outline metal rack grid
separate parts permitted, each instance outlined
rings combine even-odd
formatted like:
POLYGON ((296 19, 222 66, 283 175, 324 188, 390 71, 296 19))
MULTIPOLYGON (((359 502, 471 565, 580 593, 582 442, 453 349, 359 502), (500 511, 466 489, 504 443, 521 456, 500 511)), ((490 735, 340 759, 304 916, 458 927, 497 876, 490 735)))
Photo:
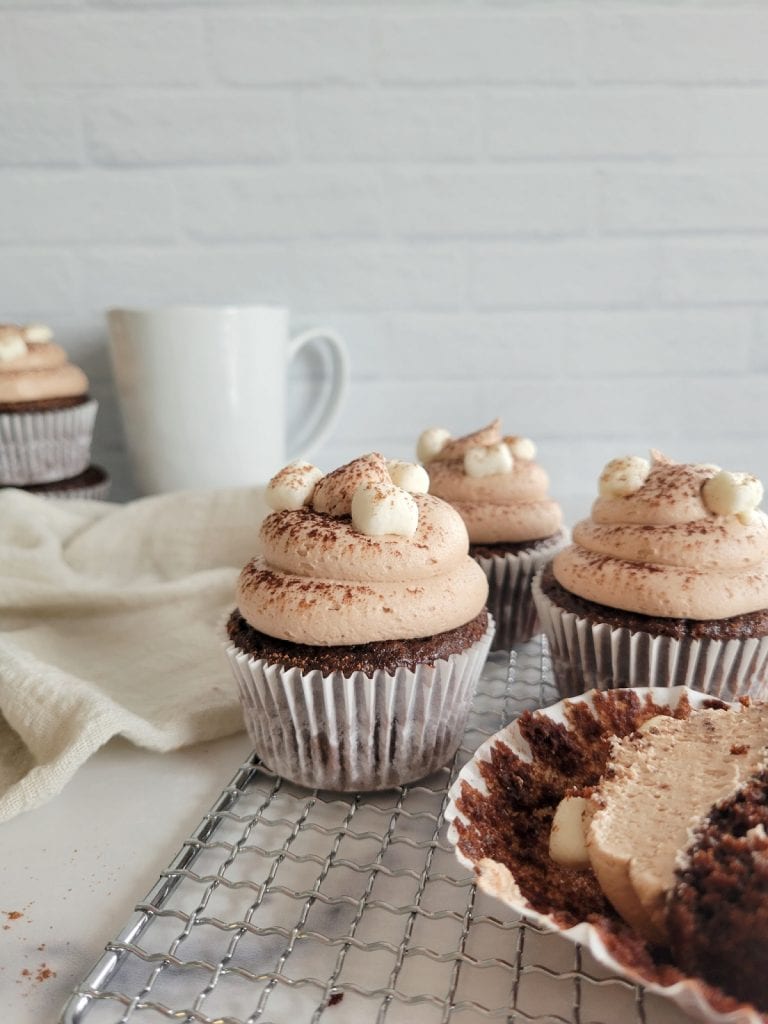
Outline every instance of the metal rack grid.
MULTIPOLYGON (((446 794, 459 769, 484 740, 526 709, 555 702, 545 641, 535 640, 506 656, 491 655, 481 679, 463 743, 452 764, 420 783, 378 794, 346 795, 304 790, 272 774, 254 757, 243 765, 133 916, 68 1002, 61 1024, 159 1024, 168 1020, 213 1024, 359 1024, 430 1024, 544 1020, 569 1024, 646 1022, 649 999, 637 986, 610 976, 579 947, 520 921, 496 901, 478 892, 445 839, 446 794)), ((661 1009, 665 1021, 686 1019, 661 1009)))

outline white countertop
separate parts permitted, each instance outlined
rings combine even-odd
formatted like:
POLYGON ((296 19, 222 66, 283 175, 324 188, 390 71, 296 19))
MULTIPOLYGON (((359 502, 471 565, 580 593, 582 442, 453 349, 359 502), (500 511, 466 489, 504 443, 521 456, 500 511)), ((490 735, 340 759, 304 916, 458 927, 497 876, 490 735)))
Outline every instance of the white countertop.
POLYGON ((245 733, 164 755, 136 748, 122 739, 113 740, 81 768, 63 792, 46 805, 0 825, 0 1005, 3 1024, 39 1024, 56 1021, 68 997, 129 918, 135 905, 149 890, 251 750, 251 742, 245 733))

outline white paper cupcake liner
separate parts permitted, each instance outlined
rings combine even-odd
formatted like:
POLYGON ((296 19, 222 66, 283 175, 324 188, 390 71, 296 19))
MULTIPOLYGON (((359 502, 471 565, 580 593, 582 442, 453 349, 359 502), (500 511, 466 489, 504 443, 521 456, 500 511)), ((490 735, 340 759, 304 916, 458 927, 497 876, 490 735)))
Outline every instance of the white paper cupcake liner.
POLYGON ((90 449, 98 403, 92 398, 84 403, 66 408, 26 412, 0 412, 0 485, 21 485, 56 481, 76 476, 83 472, 90 463, 90 449))
POLYGON ((710 639, 674 638, 614 627, 606 623, 594 624, 572 612, 562 609, 541 591, 541 578, 539 573, 534 580, 532 590, 542 628, 549 642, 554 676, 559 691, 565 698, 593 689, 603 690, 624 687, 661 687, 686 686, 728 702, 746 694, 762 700, 768 699, 768 637, 721 641, 710 639))
POLYGON ((422 778, 443 766, 460 746, 477 681, 488 654, 494 627, 491 616, 485 636, 461 653, 414 670, 402 668, 391 675, 382 670, 367 676, 360 671, 348 676, 338 672, 325 676, 319 670, 303 673, 298 669, 271 665, 229 645, 226 652, 237 680, 246 726, 258 754, 270 769, 301 786, 339 791, 366 791, 390 788, 422 778))
MULTIPOLYGON (((459 847, 459 832, 456 822, 471 824, 467 815, 456 805, 465 783, 484 794, 489 793, 481 771, 481 765, 491 763, 493 748, 501 742, 523 759, 530 762, 530 746, 521 735, 517 722, 513 722, 483 743, 463 768, 450 790, 445 816, 448 823, 448 840, 454 847, 458 861, 474 874, 479 888, 506 904, 513 912, 530 922, 540 931, 557 932, 567 941, 583 946, 610 975, 622 977, 642 985, 647 991, 661 995, 697 1019, 715 1024, 762 1024, 766 1019, 752 1007, 744 1006, 729 1012, 720 1012, 710 1001, 710 990, 694 978, 687 978, 668 985, 647 981, 631 966, 617 958, 598 929, 585 921, 565 929, 553 915, 540 912, 530 906, 509 869, 504 865, 488 858, 471 859, 459 847)), ((654 703, 674 708, 685 695, 694 709, 703 706, 707 696, 680 687, 666 687, 651 693, 654 703)), ((565 715, 565 700, 534 713, 570 728, 565 715)), ((592 705, 593 693, 585 693, 574 700, 592 705)), ((649 692, 641 689, 639 697, 649 692)))
POLYGON ((489 557, 474 555, 475 560, 485 572, 489 584, 488 609, 495 619, 496 630, 491 650, 510 649, 514 644, 525 642, 541 630, 531 592, 532 581, 539 569, 552 558, 553 554, 568 542, 568 532, 562 531, 551 543, 529 551, 489 557))

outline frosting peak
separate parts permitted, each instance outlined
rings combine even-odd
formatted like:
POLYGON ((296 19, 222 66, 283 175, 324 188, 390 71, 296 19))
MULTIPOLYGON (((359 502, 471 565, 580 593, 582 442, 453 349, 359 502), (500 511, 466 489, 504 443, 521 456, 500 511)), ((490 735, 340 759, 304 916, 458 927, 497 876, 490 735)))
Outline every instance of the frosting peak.
MULTIPOLYGON (((486 426, 463 437, 443 439, 437 452, 429 457, 427 464, 430 480, 430 492, 449 502, 459 512, 467 527, 471 543, 479 544, 532 541, 552 536, 559 531, 562 521, 561 509, 548 495, 548 475, 534 460, 536 447, 528 438, 502 434, 500 420, 496 419, 486 426)), ((418 448, 420 452, 429 447, 425 440, 448 433, 437 427, 422 433, 418 448)))
MULTIPOLYGON (((385 459, 373 453, 335 471, 316 483, 312 503, 271 513, 261 526, 262 556, 251 561, 241 573, 237 594, 240 613, 253 627, 269 635, 297 643, 323 646, 356 644, 429 636, 468 623, 484 608, 488 590, 485 574, 468 554, 468 536, 459 514, 432 495, 406 492, 391 482, 385 459), (373 535, 359 531, 353 517, 362 496, 378 491, 401 493, 414 508, 417 520, 411 537, 404 532, 373 535), (371 482, 369 473, 378 476, 383 466, 386 479, 371 482)), ((382 508, 373 509, 380 518, 382 508)))
POLYGON ((0 405, 61 398, 76 397, 87 394, 88 380, 82 370, 68 362, 64 350, 51 341, 52 333, 46 325, 37 324, 23 327, 8 324, 0 326, 0 405))
MULTIPOLYGON (((553 572, 562 586, 579 596, 606 606, 652 616, 707 620, 731 617, 768 608, 768 516, 754 509, 763 492, 758 480, 745 474, 729 474, 710 464, 679 464, 655 452, 645 480, 631 492, 597 497, 590 516, 573 527, 573 544, 554 557, 553 572), (722 515, 712 509, 732 510, 722 515)), ((601 477, 601 495, 605 495, 604 480, 613 474, 612 465, 627 460, 612 460, 601 477)))

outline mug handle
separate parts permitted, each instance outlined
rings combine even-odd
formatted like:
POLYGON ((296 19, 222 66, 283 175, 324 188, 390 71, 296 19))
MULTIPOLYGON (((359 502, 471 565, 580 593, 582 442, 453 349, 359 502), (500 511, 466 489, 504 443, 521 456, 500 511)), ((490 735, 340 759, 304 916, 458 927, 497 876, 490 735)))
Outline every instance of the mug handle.
POLYGON ((306 456, 323 442, 328 435, 338 415, 349 381, 349 360, 346 346, 341 336, 330 328, 313 328, 299 334, 288 343, 288 360, 293 359, 304 346, 316 341, 321 343, 318 348, 323 364, 324 375, 326 379, 325 394, 316 411, 304 424, 291 446, 295 454, 288 457, 306 456))

